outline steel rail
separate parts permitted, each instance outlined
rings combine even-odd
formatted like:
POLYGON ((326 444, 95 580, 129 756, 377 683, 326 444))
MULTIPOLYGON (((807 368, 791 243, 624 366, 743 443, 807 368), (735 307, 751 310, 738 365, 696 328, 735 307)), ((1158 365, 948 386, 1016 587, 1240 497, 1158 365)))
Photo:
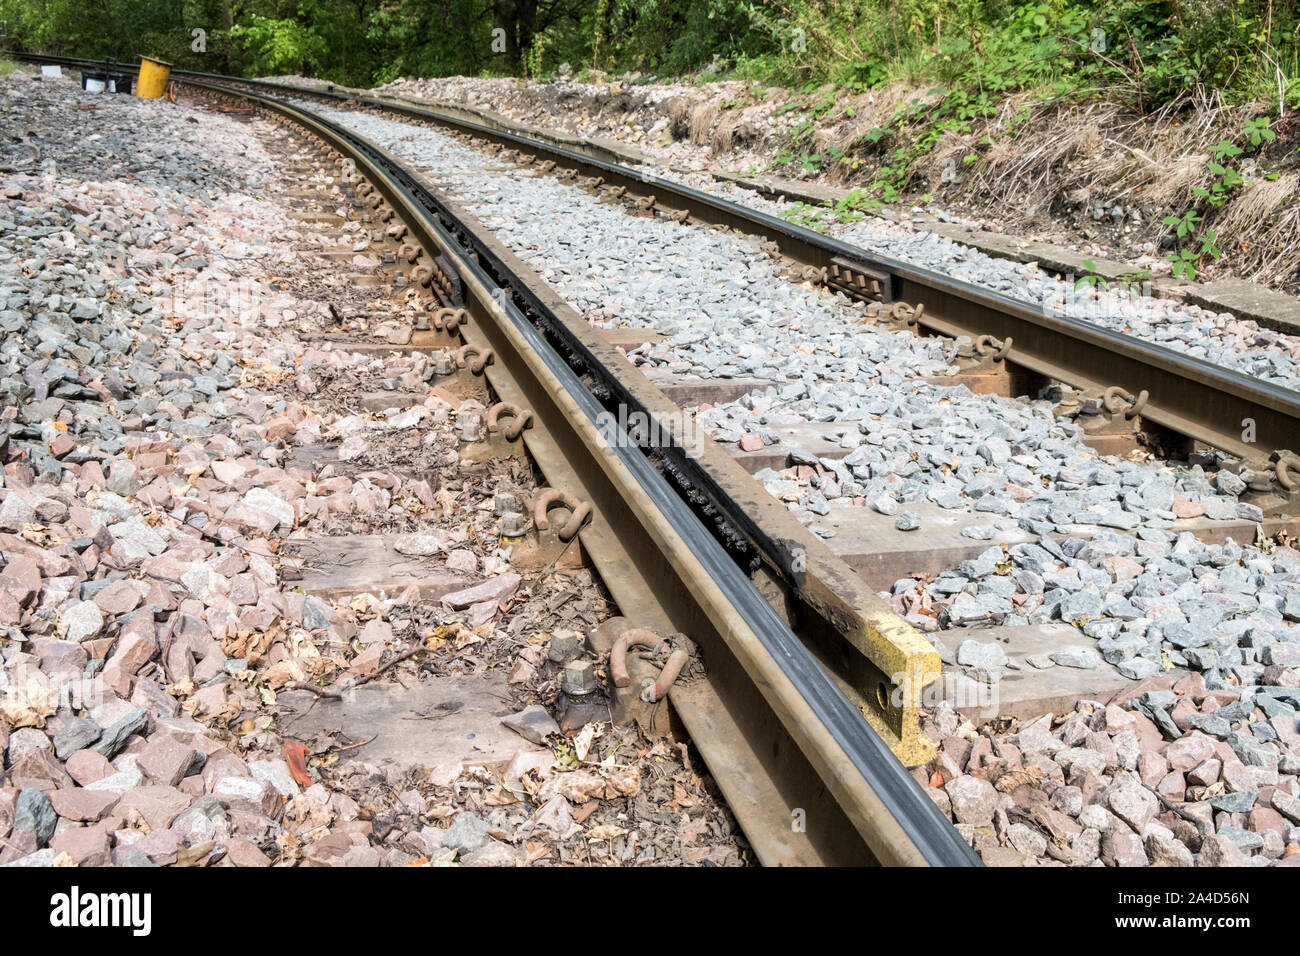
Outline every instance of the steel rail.
MULTIPOLYGON (((715 629, 726 644, 705 649, 710 672, 724 651, 735 657, 750 683, 750 693, 731 696, 748 704, 759 698, 771 710, 765 722, 780 724, 788 740, 778 758, 797 772, 802 764, 791 756, 795 750, 821 781, 816 788, 829 793, 876 863, 928 865, 978 865, 978 859, 831 678, 655 466, 630 440, 610 442, 602 405, 565 360, 477 261, 473 250, 463 248, 445 222, 455 220, 448 208, 394 158, 348 129, 289 104, 228 87, 202 83, 215 93, 244 97, 298 124, 356 163, 359 172, 379 190, 432 255, 452 263, 474 320, 470 328, 484 333, 515 360, 486 370, 493 385, 509 400, 521 390, 539 402, 546 432, 564 433, 556 441, 569 455, 581 449, 590 461, 582 464, 590 485, 604 492, 605 521, 624 537, 635 529, 659 551, 657 574, 671 584, 670 594, 685 604, 673 617, 692 623, 686 630, 715 629)), ((823 843, 818 849, 832 859, 863 859, 850 846, 828 847, 825 840, 843 840, 844 831, 819 821, 823 843)), ((742 723, 751 717, 735 706, 726 717, 742 723)), ((744 792, 744 782, 718 778, 725 795, 729 784, 744 792)), ((787 776, 781 783, 809 792, 808 779, 793 785, 787 776)), ((600 552, 609 536, 600 536, 589 549, 600 552)), ((695 739, 711 766, 707 740, 695 739)), ((617 592, 618 580, 606 581, 617 592)))

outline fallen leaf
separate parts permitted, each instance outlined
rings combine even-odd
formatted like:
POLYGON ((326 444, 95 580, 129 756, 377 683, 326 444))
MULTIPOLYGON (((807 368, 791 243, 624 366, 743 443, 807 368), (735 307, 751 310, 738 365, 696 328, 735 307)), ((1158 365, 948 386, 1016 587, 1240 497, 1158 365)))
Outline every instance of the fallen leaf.
POLYGON ((0 698, 0 716, 14 729, 25 727, 44 727, 45 718, 54 715, 58 709, 58 691, 36 681, 11 683, 0 698))
POLYGON ((305 761, 309 749, 304 745, 291 741, 285 741, 284 748, 285 758, 295 782, 306 788, 312 786, 314 782, 308 774, 305 761))
POLYGON ((546 740, 557 757, 556 769, 564 772, 577 770, 581 763, 572 742, 559 733, 552 733, 546 736, 546 740))
POLYGON ((607 775, 605 779, 606 783, 606 798, 611 799, 617 797, 632 796, 639 792, 641 785, 641 779, 639 771, 629 768, 619 772, 607 775))
POLYGON ((994 785, 997 790, 1003 793, 1010 793, 1021 786, 1038 784, 1044 776, 1043 772, 1038 766, 1029 766, 1004 773, 995 780, 994 785))
POLYGON ((43 525, 28 523, 22 523, 19 536, 32 543, 40 546, 44 546, 48 540, 49 536, 48 530, 43 525))
POLYGON ((542 787, 544 780, 536 768, 527 768, 521 773, 520 778, 521 784, 526 792, 531 796, 535 796, 542 787))
POLYGON ((592 829, 588 834, 588 838, 590 842, 609 840, 626 834, 628 830, 613 824, 605 824, 592 829))
POLYGON ((503 787, 494 787, 488 789, 484 795, 484 803, 488 806, 505 806, 514 804, 520 801, 507 789, 503 787))
POLYGON ((595 739, 601 735, 601 723, 587 723, 582 729, 574 740, 573 747, 579 762, 585 762, 595 739))
POLYGON ((380 602, 374 596, 367 592, 363 592, 355 596, 348 602, 348 606, 358 612, 367 612, 380 602))
POLYGON ((584 804, 592 800, 602 800, 635 795, 640 790, 641 778, 636 770, 628 769, 613 773, 598 774, 587 770, 578 769, 567 773, 557 774, 546 781, 539 793, 541 799, 546 800, 559 793, 575 804, 584 804))

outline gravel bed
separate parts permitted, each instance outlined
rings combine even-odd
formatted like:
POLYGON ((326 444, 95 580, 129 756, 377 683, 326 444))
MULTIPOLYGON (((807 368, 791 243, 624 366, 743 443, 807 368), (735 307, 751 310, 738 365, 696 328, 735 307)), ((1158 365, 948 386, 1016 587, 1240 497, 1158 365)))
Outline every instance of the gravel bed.
MULTIPOLYGON (((842 219, 825 210, 817 225, 829 235, 861 248, 868 253, 902 260, 1024 301, 1048 314, 1076 318, 1284 388, 1300 391, 1300 337, 1261 327, 1255 321, 1212 311, 1195 305, 1143 294, 1141 276, 1135 273, 1135 288, 1110 287, 1105 283, 1079 285, 1041 269, 1036 264, 995 257, 906 220, 899 222, 872 215, 842 219)), ((810 211, 800 203, 774 201, 754 191, 702 175, 659 168, 656 174, 764 212, 797 221, 810 211)))
POLYGON ((516 569, 499 535, 499 514, 520 510, 534 480, 527 467, 463 456, 452 418, 484 411, 438 386, 423 354, 380 357, 322 343, 332 335, 379 342, 409 341, 424 314, 415 296, 354 281, 380 265, 359 225, 312 225, 289 217, 310 203, 289 193, 317 185, 316 212, 347 211, 328 167, 305 183, 282 172, 313 160, 288 132, 270 124, 167 103, 83 94, 75 83, 16 73, 0 79, 0 113, 8 133, 0 148, 0 381, 6 409, 0 455, 0 865, 622 865, 743 864, 751 857, 713 783, 681 746, 643 740, 635 730, 588 724, 574 742, 501 728, 500 712, 558 709, 566 664, 596 672, 582 637, 613 611, 588 571, 516 569), (475 755, 435 766, 366 757, 371 743, 338 729, 295 732, 295 722, 372 678, 393 696, 442 680, 476 679, 495 689, 487 728, 505 739, 509 759, 487 762, 475 755), (345 534, 391 534, 396 550, 463 577, 466 586, 426 602, 417 590, 334 599, 303 592, 304 554, 316 539, 345 534), (367 412, 367 393, 384 397, 385 412, 367 412))
MULTIPOLYGON (((749 433, 768 445, 777 442, 773 427, 800 421, 848 423, 836 443, 855 450, 846 460, 821 462, 827 472, 796 484, 795 509, 806 522, 833 506, 869 506, 890 515, 926 498, 946 508, 1010 516, 1040 534, 1064 525, 1089 524, 1114 528, 1165 527, 1174 519, 1202 514, 1221 520, 1262 517, 1254 505, 1236 500, 1251 478, 1218 471, 1212 480, 1199 465, 1176 472, 1145 463, 1100 461, 1082 442, 1079 423, 1053 417, 1053 402, 1024 403, 916 380, 954 373, 952 358, 970 342, 948 342, 875 327, 871 308, 839 294, 789 281, 751 238, 627 215, 572 186, 500 163, 444 134, 365 114, 325 109, 324 114, 348 125, 397 154, 414 160, 448 189, 574 306, 598 326, 650 328, 669 337, 663 342, 630 350, 629 358, 647 369, 713 378, 756 378, 780 384, 701 412, 700 424, 721 441, 737 441, 749 433)), ((759 476, 778 498, 792 490, 786 479, 768 472, 759 476)), ((815 463, 818 448, 793 449, 815 463)), ((1084 402, 1075 414, 1097 411, 1084 402)))
MULTIPOLYGON (((1130 530, 1142 527, 1165 530, 1177 519, 1262 520, 1261 508, 1238 498, 1256 476, 1245 470, 1239 475, 1220 467, 1218 456, 1206 456, 1201 464, 1174 466, 1099 456, 1084 444, 1081 424, 1057 416, 1052 400, 1029 402, 973 394, 964 386, 940 386, 909 381, 890 383, 883 374, 880 382, 860 382, 846 396, 832 385, 795 384, 750 395, 700 412, 700 423, 720 440, 739 440, 753 434, 765 445, 778 444, 775 427, 801 421, 850 423, 823 439, 822 445, 853 449, 843 458, 826 457, 816 444, 791 448, 790 459, 805 470, 760 470, 756 476, 774 496, 789 501, 804 521, 839 507, 868 507, 887 516, 899 515, 899 530, 925 530, 909 503, 931 502, 946 510, 975 516, 966 536, 976 539, 992 537, 994 527, 1019 527, 1038 535, 1069 531, 1081 526, 1130 530)), ((814 524, 814 530, 829 536, 830 531, 814 524)))
POLYGON ((1197 673, 1176 680, 1170 677, 1145 680, 1107 701, 1080 701, 1073 711, 1000 730, 976 727, 944 704, 924 728, 941 747, 938 758, 914 776, 989 866, 1300 866, 1300 738, 1294 717, 1233 690, 1209 690, 1197 673))
MULTIPOLYGON (((1290 669, 1300 665, 1300 552, 1268 542, 1255 546, 1205 544, 1192 535, 1144 530, 1136 536, 1104 532, 1087 539, 1042 537, 1037 543, 993 548, 930 580, 906 578, 895 583, 890 597, 896 609, 924 631, 994 625, 1024 626, 1059 620, 1077 627, 1088 654, 1067 653, 1064 660, 1032 658, 1013 665, 1046 668, 1057 665, 1093 669, 1104 659, 1132 680, 1151 677, 1171 667, 1190 667, 1201 673, 1209 690, 1263 686, 1264 694, 1290 677, 1269 669, 1274 663, 1290 669)), ((990 667, 990 658, 976 645, 979 631, 952 630, 941 635, 954 642, 970 634, 957 650, 956 661, 990 667)), ((991 669, 996 673, 1007 664, 1006 655, 993 652, 991 669)), ((1278 690, 1283 698, 1295 698, 1295 691, 1278 690)))

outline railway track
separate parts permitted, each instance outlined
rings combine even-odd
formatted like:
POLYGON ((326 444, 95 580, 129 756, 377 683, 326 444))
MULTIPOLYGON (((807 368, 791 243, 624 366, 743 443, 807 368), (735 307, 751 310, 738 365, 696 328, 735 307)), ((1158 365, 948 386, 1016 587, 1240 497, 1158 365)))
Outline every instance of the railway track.
MULTIPOLYGON (((743 461, 712 443, 691 440, 681 411, 504 246, 408 166, 342 125, 263 93, 311 95, 354 105, 354 97, 187 74, 185 82, 210 97, 240 97, 304 129, 355 167, 363 182, 356 197, 387 230, 396 273, 428 290, 430 310, 464 309, 468 316, 447 333, 446 349, 461 342, 500 400, 533 416, 521 439, 551 486, 590 506, 591 519, 578 533, 584 554, 601 575, 629 622, 661 632, 686 631, 702 645, 710 679, 668 691, 673 710, 704 755, 764 863, 970 863, 975 858, 890 751, 912 765, 932 756, 920 728, 920 686, 907 686, 899 703, 897 674, 938 674, 937 654, 873 594, 880 582, 928 562, 934 571, 974 555, 970 545, 926 548, 900 559, 891 539, 847 558, 812 535, 752 481, 743 461), (659 441, 649 442, 609 426, 632 411, 655 423, 659 441), (806 810, 807 830, 788 827, 792 808, 806 810)), ((1195 442, 1240 456, 1270 533, 1294 527, 1290 452, 1300 405, 1295 394, 1171 352, 894 261, 864 257, 860 250, 723 200, 589 156, 411 105, 375 100, 360 105, 492 143, 551 174, 587 177, 590 187, 643 213, 723 227, 768 239, 812 281, 883 306, 882 315, 904 327, 976 339, 980 355, 961 370, 965 380, 1016 395, 1043 381, 1064 382, 1106 401, 1090 438, 1102 450, 1133 447, 1140 441, 1184 453, 1195 442), (1242 420, 1253 419, 1258 445, 1241 441, 1242 420), (1276 448, 1266 462, 1255 450, 1276 448)))
MULTIPOLYGON (((591 515, 578 534, 584 555, 600 574, 628 622, 660 633, 687 632, 702 648, 709 679, 669 689, 671 708, 704 757, 762 862, 775 865, 864 863, 962 865, 978 862, 888 747, 920 747, 915 708, 894 706, 894 731, 878 718, 873 731, 861 711, 804 644, 827 641, 832 624, 863 643, 881 640, 854 602, 881 610, 879 601, 849 572, 838 591, 813 577, 831 557, 809 555, 807 590, 826 609, 797 637, 683 495, 626 434, 612 434, 607 406, 617 399, 677 430, 671 404, 545 289, 498 243, 434 194, 404 165, 347 130, 278 101, 190 80, 211 95, 246 99, 300 127, 356 170, 361 180, 357 198, 377 223, 391 224, 386 241, 413 282, 429 289, 429 310, 454 309, 458 317, 445 334, 445 348, 461 343, 460 357, 487 380, 495 396, 530 419, 520 438, 550 485, 591 515)), ((706 448, 702 457, 716 461, 738 494, 711 488, 724 516, 770 513, 790 535, 818 545, 717 448, 706 448)), ((932 648, 891 621, 913 659, 895 651, 894 672, 938 671, 932 648)), ((559 548, 572 534, 573 511, 542 534, 539 548, 559 548)), ((625 708, 636 711, 636 688, 629 688, 625 708)), ((785 561, 798 562, 798 545, 790 542, 785 561)), ((888 703, 882 672, 875 695, 888 703)))
MULTIPOLYGON (((482 143, 532 173, 579 183, 632 214, 703 223, 775 243, 781 256, 806 278, 878 308, 881 326, 929 331, 974 345, 957 356, 958 375, 946 382, 967 384, 973 391, 1008 396, 1033 394, 1047 383, 1063 383, 1074 388, 1073 405, 1092 404, 1083 417, 1083 440, 1103 456, 1145 449, 1167 459, 1193 459, 1206 450, 1220 450, 1227 458, 1198 457, 1239 478, 1245 488, 1238 520, 1181 521, 1171 527, 1214 541, 1296 536, 1300 499, 1295 482, 1300 461, 1290 449, 1295 443, 1298 403, 1296 392, 1156 345, 894 260, 865 256, 860 250, 745 207, 581 153, 483 126, 451 113, 400 103, 326 92, 319 97, 453 131, 465 142, 482 143)), ((907 535, 873 521, 830 522, 832 556, 866 579, 874 591, 884 591, 902 575, 937 574, 977 555, 979 549, 948 523, 938 537, 918 548, 907 535)), ((780 543, 787 539, 778 516, 757 520, 723 509, 732 527, 740 529, 763 564, 805 608, 825 618, 836 613, 835 602, 816 602, 818 581, 845 596, 843 566, 821 564, 796 582, 780 543)), ((706 467, 671 447, 659 450, 673 470, 716 499, 738 493, 726 467, 712 462, 706 467)), ((884 710, 885 721, 900 738, 894 749, 907 759, 918 756, 910 713, 894 714, 884 710)), ((884 660, 861 640, 855 641, 877 670, 848 679, 851 686, 876 688, 897 657, 884 660)), ((779 445, 775 455, 769 450, 736 456, 748 472, 787 463, 779 445)), ((807 448, 829 435, 799 432, 795 447, 807 448)), ((1027 537, 994 535, 1004 547, 1024 543, 1027 537)), ((867 692, 857 701, 869 711, 878 709, 867 692)), ((832 637, 829 657, 841 658, 832 637)), ((824 455, 843 456, 843 449, 825 450, 824 455)), ((865 607, 855 594, 849 604, 865 607)), ((879 628, 879 616, 866 629, 879 628)))

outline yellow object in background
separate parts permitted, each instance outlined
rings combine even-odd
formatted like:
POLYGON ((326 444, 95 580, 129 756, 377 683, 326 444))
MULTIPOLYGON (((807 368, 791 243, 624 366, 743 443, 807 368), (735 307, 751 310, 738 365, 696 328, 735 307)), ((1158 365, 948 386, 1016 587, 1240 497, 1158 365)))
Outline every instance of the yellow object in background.
POLYGON ((161 98, 165 93, 170 73, 171 64, 146 56, 142 55, 137 83, 136 94, 138 98, 161 98))

